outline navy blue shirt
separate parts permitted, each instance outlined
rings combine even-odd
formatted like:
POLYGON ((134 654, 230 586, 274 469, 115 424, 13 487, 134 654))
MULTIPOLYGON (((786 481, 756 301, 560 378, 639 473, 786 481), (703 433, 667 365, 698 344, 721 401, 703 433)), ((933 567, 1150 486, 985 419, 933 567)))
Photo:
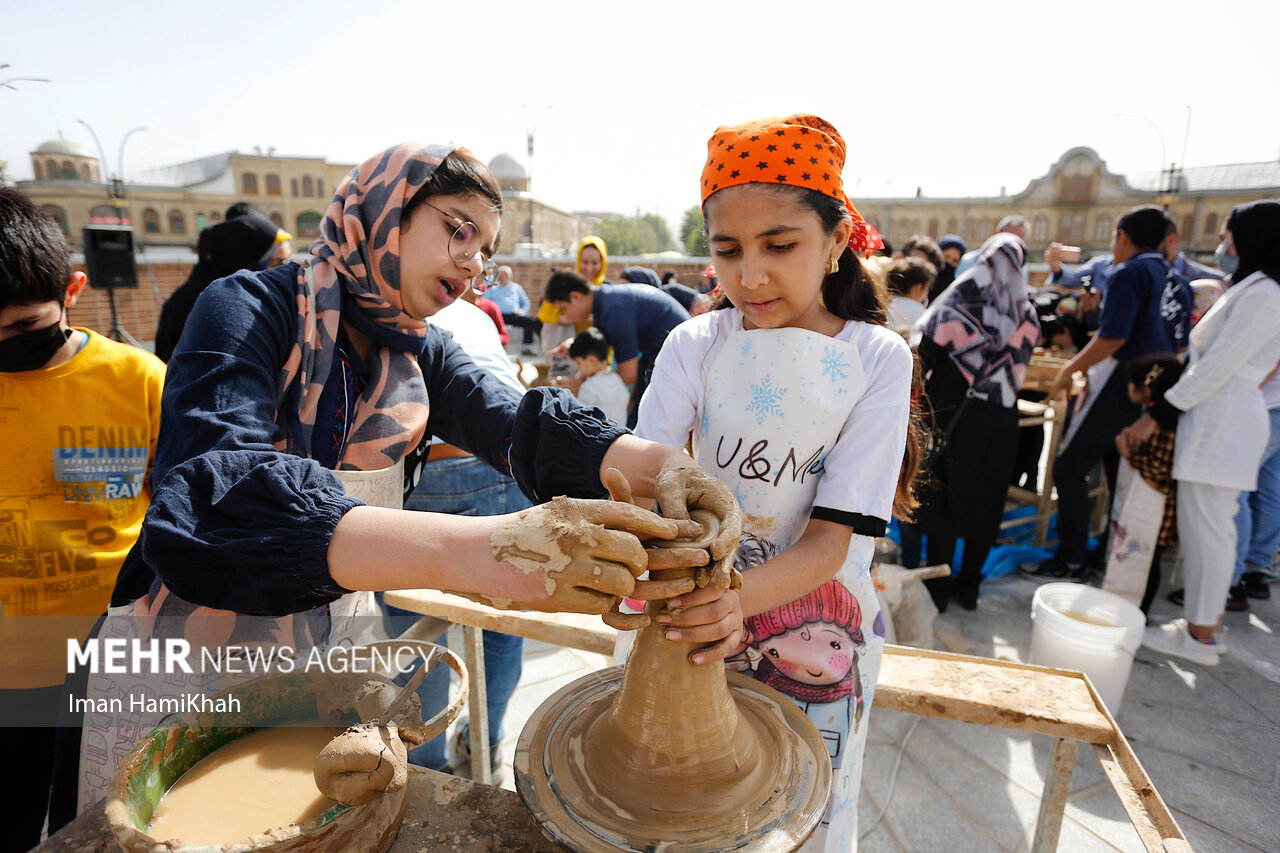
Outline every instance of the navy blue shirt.
POLYGON ((671 329, 690 318, 689 313, 672 297, 657 288, 640 284, 604 284, 595 290, 592 304, 593 324, 608 336, 614 351, 616 361, 620 363, 644 355, 647 362, 652 363, 671 329))
MULTIPOLYGON (((125 560, 111 602, 119 606, 158 590, 158 581, 193 604, 262 616, 281 616, 325 605, 347 592, 328 576, 327 545, 342 515, 361 502, 348 498, 336 477, 320 461, 279 451, 273 445, 278 374, 294 343, 296 265, 260 273, 241 272, 213 283, 199 298, 168 368, 162 401, 162 420, 150 485, 153 498, 138 542, 125 560)), ((430 326, 420 361, 431 404, 427 432, 469 451, 517 481, 523 492, 537 503, 559 494, 603 498, 598 469, 611 442, 627 430, 608 421, 600 409, 583 407, 562 389, 536 388, 522 395, 477 366, 446 331, 430 326)), ((421 471, 425 442, 405 460, 406 486, 411 489, 421 471)), ((326 388, 344 380, 337 358, 326 388)), ((333 412, 318 412, 317 421, 334 421, 333 412)), ((329 393, 320 398, 333 406, 341 395, 329 393)))
POLYGON ((1125 341, 1113 356, 1119 361, 1124 362, 1148 353, 1165 352, 1176 353, 1186 345, 1189 332, 1192 302, 1189 288, 1171 274, 1169 265, 1158 251, 1146 251, 1135 255, 1115 267, 1100 311, 1098 337, 1125 341))

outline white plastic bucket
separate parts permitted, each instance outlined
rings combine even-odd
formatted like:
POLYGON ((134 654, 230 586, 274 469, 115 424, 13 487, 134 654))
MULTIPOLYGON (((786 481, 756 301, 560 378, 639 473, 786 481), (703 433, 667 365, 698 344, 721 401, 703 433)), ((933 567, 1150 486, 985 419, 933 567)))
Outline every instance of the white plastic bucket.
POLYGON ((1088 585, 1073 583, 1049 583, 1039 587, 1034 596, 1031 615, 1033 622, 1030 661, 1035 664, 1082 671, 1087 674, 1107 707, 1113 714, 1118 711, 1134 657, 1144 634, 1145 617, 1138 607, 1117 595, 1088 585))

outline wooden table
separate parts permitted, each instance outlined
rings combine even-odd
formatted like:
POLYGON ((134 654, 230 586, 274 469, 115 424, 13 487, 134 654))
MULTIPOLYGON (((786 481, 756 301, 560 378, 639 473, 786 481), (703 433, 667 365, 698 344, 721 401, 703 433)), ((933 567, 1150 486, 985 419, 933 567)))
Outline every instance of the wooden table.
MULTIPOLYGON (((1091 744, 1147 850, 1173 853, 1190 850, 1184 836, 1114 720, 1086 676, 1078 672, 888 644, 886 648, 873 703, 879 708, 1047 735, 1052 739, 1049 765, 1032 851, 1055 851, 1079 743, 1091 744)), ((488 772, 487 725, 483 696, 476 700, 475 685, 484 686, 481 629, 489 629, 610 656, 618 633, 593 616, 497 610, 461 597, 431 590, 407 590, 385 593, 387 603, 428 617, 423 630, 437 636, 443 623, 452 623, 450 645, 458 638, 471 678, 472 771, 476 778, 488 772), (486 734, 486 749, 477 752, 477 731, 486 734)))

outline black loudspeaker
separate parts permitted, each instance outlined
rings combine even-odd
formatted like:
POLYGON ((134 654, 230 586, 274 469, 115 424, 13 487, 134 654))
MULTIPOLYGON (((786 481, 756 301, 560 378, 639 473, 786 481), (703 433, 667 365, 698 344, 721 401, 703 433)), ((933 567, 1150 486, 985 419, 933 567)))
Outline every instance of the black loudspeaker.
POLYGON ((125 225, 87 225, 82 228, 85 261, 89 286, 100 289, 138 288, 139 280, 134 251, 133 227, 125 225))

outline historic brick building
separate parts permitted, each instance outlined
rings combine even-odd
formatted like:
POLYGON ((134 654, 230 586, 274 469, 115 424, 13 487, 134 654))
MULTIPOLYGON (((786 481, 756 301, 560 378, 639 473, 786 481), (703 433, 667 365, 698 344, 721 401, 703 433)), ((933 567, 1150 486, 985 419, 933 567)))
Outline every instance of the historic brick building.
MULTIPOLYGON (((295 235, 295 247, 303 251, 317 235, 319 223, 337 185, 353 164, 329 163, 324 158, 275 155, 274 150, 253 153, 227 152, 138 173, 119 187, 119 194, 106 182, 97 157, 81 145, 63 138, 41 144, 30 156, 35 179, 17 185, 57 219, 75 250, 81 247, 81 227, 94 223, 115 223, 119 212, 135 229, 135 244, 140 247, 194 247, 201 229, 222 219, 225 209, 236 201, 248 201, 262 209, 276 224, 295 235)), ((499 154, 488 165, 503 188, 504 200, 502 250, 519 255, 558 255, 570 252, 588 232, 587 222, 538 200, 529 193, 529 179, 526 170, 511 155, 499 154)))
POLYGON ((1202 254, 1211 253, 1219 241, 1220 227, 1233 206, 1250 200, 1280 196, 1280 161, 1176 169, 1143 175, 1125 176, 1110 172, 1099 155, 1089 147, 1078 147, 1065 152, 1043 177, 1033 179, 1020 193, 995 197, 937 198, 922 196, 899 198, 855 198, 859 211, 896 245, 916 233, 936 238, 948 233, 960 234, 972 249, 980 245, 1004 216, 1017 213, 1025 217, 1031 225, 1027 241, 1034 259, 1053 240, 1084 247, 1084 255, 1108 250, 1118 217, 1131 207, 1144 203, 1166 205, 1178 226, 1183 249, 1202 254))

